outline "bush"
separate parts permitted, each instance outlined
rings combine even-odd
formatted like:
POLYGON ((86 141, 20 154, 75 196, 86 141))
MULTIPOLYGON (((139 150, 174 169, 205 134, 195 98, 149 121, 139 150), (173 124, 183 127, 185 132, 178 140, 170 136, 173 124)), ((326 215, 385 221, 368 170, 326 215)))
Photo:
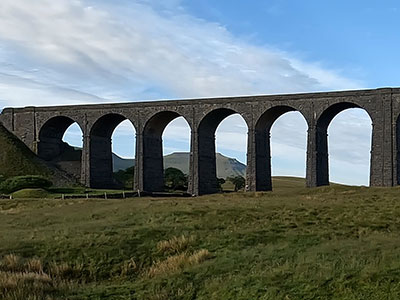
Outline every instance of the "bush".
POLYGON ((45 190, 40 188, 38 189, 25 189, 19 190, 13 193, 12 192, 12 197, 16 199, 20 199, 37 198, 44 199, 48 197, 50 193, 45 190))
POLYGON ((232 177, 228 177, 227 180, 228 180, 234 184, 235 188, 235 192, 236 192, 244 188, 245 186, 245 178, 239 175, 238 176, 232 177))
POLYGON ((29 188, 41 188, 45 189, 50 187, 52 186, 52 182, 45 178, 41 176, 34 176, 30 175, 32 176, 18 176, 9 178, 3 182, 2 182, 0 186, 0 190, 6 193, 12 193, 19 190, 29 188))
POLYGON ((123 184, 124 188, 129 189, 133 189, 134 177, 134 166, 133 166, 131 167, 130 167, 125 170, 119 170, 119 171, 114 173, 114 179, 116 179, 119 183, 123 184))
POLYGON ((216 178, 216 183, 218 190, 218 191, 222 192, 223 190, 223 189, 222 185, 226 183, 224 182, 226 182, 224 178, 216 178))
POLYGON ((179 169, 170 167, 170 168, 165 169, 164 174, 164 182, 167 189, 177 190, 181 190, 183 191, 187 190, 188 186, 188 179, 186 175, 180 170, 179 169))

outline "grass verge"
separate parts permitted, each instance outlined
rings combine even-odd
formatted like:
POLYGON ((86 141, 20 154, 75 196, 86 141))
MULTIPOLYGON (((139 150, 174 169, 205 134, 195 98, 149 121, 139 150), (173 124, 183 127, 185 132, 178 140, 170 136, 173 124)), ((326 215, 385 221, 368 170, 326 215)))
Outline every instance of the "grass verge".
MULTIPOLYGON (((400 188, 372 188, 336 186, 308 190, 283 178, 273 193, 234 193, 193 198, 141 198, 118 200, 0 200, 0 258, 12 253, 28 261, 32 258, 40 258, 43 272, 52 278, 61 278, 73 285, 72 289, 59 289, 50 296, 56 299, 244 299, 396 299, 400 297, 400 188)), ((40 263, 32 261, 30 269, 17 269, 14 273, 39 271, 40 263)))

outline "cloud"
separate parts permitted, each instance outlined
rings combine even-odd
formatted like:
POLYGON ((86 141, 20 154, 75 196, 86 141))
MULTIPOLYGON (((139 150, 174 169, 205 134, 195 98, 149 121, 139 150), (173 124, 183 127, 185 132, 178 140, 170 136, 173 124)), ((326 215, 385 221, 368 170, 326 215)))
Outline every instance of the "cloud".
MULTIPOLYGON (((23 0, 3 0, 0 4, 0 43, 14 49, 2 59, 12 59, 17 65, 21 61, 28 66, 37 70, 37 74, 29 74, 38 81, 45 79, 45 83, 61 85, 57 78, 61 78, 66 89, 70 88, 111 100, 128 100, 146 98, 146 91, 155 90, 170 97, 202 97, 270 93, 299 92, 360 87, 359 83, 322 68, 315 64, 299 61, 276 49, 254 46, 236 38, 221 25, 192 17, 179 8, 179 1, 171 1, 163 6, 168 9, 154 10, 160 6, 161 1, 115 1, 112 6, 96 2, 96 5, 90 6, 91 2, 72 0, 40 0, 33 2, 27 2, 23 0), (56 75, 51 79, 42 74, 49 69, 56 75), (137 85, 135 89, 130 88, 132 84, 137 85)), ((89 99, 82 97, 81 102, 96 102, 100 99, 89 99)), ((47 103, 48 98, 37 100, 35 104, 47 103)), ((159 94, 155 91, 150 97, 159 94)))
MULTIPOLYGON (((268 46, 257 46, 237 37, 222 25, 191 16, 180 6, 181 0, 162 1, 158 0, 115 1, 65 0, 1 0, 0 8, 0 106, 48 105, 129 101, 163 98, 188 98, 239 95, 304 92, 359 88, 363 86, 362 82, 342 76, 340 70, 326 69, 321 62, 305 62, 293 55, 268 46)), ((285 120, 276 125, 277 142, 304 150, 304 127, 300 121, 285 120)), ((241 122, 227 120, 228 126, 219 130, 224 149, 244 152, 246 140, 244 136, 247 130, 241 122)), ((185 125, 171 124, 163 139, 174 140, 178 144, 183 144, 181 133, 185 125)), ((339 159, 357 156, 355 152, 350 155, 338 155, 339 159)), ((349 141, 342 139, 337 143, 343 148, 349 141)), ((356 130, 357 138, 365 142, 365 137, 356 130)))
POLYGON ((54 85, 50 85, 31 79, 8 74, 0 73, 0 102, 10 106, 20 106, 41 104, 44 99, 45 104, 58 105, 79 104, 83 102, 102 102, 104 99, 91 94, 69 88, 54 85))

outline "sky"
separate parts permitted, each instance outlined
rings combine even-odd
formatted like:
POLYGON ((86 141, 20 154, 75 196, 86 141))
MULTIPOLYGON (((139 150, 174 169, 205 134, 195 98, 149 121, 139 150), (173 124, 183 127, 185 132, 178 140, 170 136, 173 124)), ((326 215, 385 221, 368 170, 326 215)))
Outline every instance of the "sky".
MULTIPOLYGON (((400 61, 399 12, 397 1, 357 1, 303 1, 273 0, 269 1, 167 0, 34 0, 0 0, 0 108, 9 107, 143 101, 150 100, 325 91, 398 86, 400 61)), ((367 113, 360 109, 349 109, 336 116, 328 128, 331 181, 368 186, 371 136, 371 121, 367 113)), ((299 113, 291 112, 280 117, 271 129, 273 175, 305 176, 306 123, 299 113)), ((246 163, 246 126, 240 115, 233 115, 224 120, 217 129, 217 151, 246 163)), ((163 136, 165 154, 180 151, 189 151, 190 130, 185 120, 179 117, 168 125, 163 136)), ((128 122, 123 122, 115 131, 113 137, 113 150, 122 157, 133 157, 135 128, 128 122)), ((78 126, 72 126, 63 139, 73 145, 80 146, 82 137, 78 126)))

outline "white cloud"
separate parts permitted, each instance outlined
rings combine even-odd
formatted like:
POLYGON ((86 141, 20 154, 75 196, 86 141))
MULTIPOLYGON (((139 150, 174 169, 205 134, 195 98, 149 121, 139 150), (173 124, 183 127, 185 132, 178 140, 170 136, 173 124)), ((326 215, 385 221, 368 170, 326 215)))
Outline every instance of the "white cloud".
MULTIPOLYGON (((36 69, 36 73, 28 76, 59 86, 58 77, 44 78, 43 73, 47 68, 61 77, 65 88, 79 89, 87 93, 114 100, 118 97, 125 99, 134 99, 140 97, 146 97, 147 91, 157 89, 169 91, 169 95, 177 97, 207 97, 212 96, 310 91, 360 87, 359 83, 339 75, 316 65, 296 60, 285 53, 262 47, 257 47, 236 38, 221 25, 194 18, 188 15, 181 9, 173 9, 180 2, 172 1, 166 6, 170 9, 166 15, 164 11, 155 11, 149 3, 159 6, 159 1, 146 1, 116 2, 111 6, 90 6, 89 2, 74 0, 40 0, 32 2, 21 0, 3 0, 0 4, 0 42, 16 51, 2 58, 7 59, 11 56, 18 66, 18 60, 15 56, 23 57, 23 62, 36 69), (137 89, 127 88, 132 83, 137 85, 137 89)), ((48 97, 43 97, 34 104, 40 104, 49 101, 48 97)), ((96 102, 100 99, 88 99, 84 97, 79 101, 86 102, 96 102)), ((48 93, 56 93, 47 86, 48 93)), ((32 104, 29 98, 26 104, 32 104)), ((64 93, 58 93, 60 98, 64 93)))
POLYGON ((105 100, 102 98, 77 90, 60 86, 50 85, 31 79, 8 74, 0 73, 0 101, 6 106, 21 106, 41 104, 59 105, 78 104, 84 102, 100 102, 105 100))
MULTIPOLYGON (((110 5, 105 2, 77 0, 1 0, 0 8, 0 106, 51 105, 151 99, 158 98, 207 97, 252 94, 285 93, 361 88, 363 83, 342 76, 339 71, 326 70, 321 63, 302 61, 289 53, 267 47, 256 46, 237 38, 222 25, 195 18, 187 14, 179 5, 179 0, 162 1, 158 0, 114 1, 110 5)), ((275 126, 278 141, 293 147, 304 148, 303 122, 286 119, 275 126)), ((221 139, 225 147, 233 151, 243 151, 246 147, 246 127, 240 122, 227 120, 228 127, 218 131, 227 133, 221 139)), ((164 138, 182 143, 187 138, 188 128, 179 124, 172 124, 166 131, 164 138)), ((365 141, 366 137, 356 130, 357 139, 365 141)), ((346 145, 349 141, 342 139, 337 145, 346 145)))

